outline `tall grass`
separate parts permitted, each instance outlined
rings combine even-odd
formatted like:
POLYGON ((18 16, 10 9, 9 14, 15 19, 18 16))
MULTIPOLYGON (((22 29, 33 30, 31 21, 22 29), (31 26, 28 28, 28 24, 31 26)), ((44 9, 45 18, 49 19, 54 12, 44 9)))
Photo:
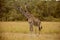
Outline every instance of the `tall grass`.
MULTIPOLYGON (((23 33, 29 33, 30 32, 29 27, 29 26, 28 22, 0 22, 0 32, 14 32, 18 33, 16 32, 23 33)), ((42 26, 42 31, 41 29, 40 33, 60 33, 60 22, 42 22, 41 24, 42 26)), ((36 27, 34 27, 34 31, 32 32, 35 32, 35 28, 36 29, 38 33, 38 28, 36 27)))

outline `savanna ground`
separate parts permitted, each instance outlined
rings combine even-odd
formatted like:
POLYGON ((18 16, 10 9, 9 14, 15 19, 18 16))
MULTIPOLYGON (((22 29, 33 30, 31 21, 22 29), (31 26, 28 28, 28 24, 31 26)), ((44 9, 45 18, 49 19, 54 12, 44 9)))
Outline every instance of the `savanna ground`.
POLYGON ((40 34, 38 34, 38 28, 34 27, 34 31, 36 28, 36 34, 35 31, 31 34, 29 30, 29 26, 28 22, 0 22, 0 40, 60 40, 60 22, 42 22, 41 24, 43 28, 42 29, 40 32, 40 34))

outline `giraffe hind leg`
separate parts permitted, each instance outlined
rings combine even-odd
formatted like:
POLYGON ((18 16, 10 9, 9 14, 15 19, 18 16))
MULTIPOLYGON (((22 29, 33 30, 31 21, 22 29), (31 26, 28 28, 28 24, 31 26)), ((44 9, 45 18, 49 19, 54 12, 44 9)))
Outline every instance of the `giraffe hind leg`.
POLYGON ((38 27, 39 31, 39 35, 40 33, 40 32, 42 28, 42 27, 39 23, 38 27))

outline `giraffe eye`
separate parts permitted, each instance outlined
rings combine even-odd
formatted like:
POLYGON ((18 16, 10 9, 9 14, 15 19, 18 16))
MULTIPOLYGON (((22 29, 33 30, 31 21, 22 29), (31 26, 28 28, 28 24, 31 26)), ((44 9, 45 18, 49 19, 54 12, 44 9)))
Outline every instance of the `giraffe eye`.
POLYGON ((26 12, 26 11, 25 10, 25 12, 26 12))

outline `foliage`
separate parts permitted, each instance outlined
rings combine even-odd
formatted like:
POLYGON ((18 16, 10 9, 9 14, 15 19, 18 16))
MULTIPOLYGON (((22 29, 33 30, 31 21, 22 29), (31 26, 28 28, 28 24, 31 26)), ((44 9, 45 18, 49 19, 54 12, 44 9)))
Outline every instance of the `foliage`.
MULTIPOLYGON (((50 21, 54 20, 54 22, 56 18, 58 22, 58 19, 60 22, 60 4, 59 6, 60 2, 52 1, 42 1, 38 0, 40 1, 34 0, 18 0, 17 3, 17 5, 22 6, 24 9, 25 5, 25 1, 28 5, 28 8, 27 8, 29 12, 35 16, 36 17, 43 21, 50 21)), ((25 15, 23 15, 19 12, 17 11, 14 5, 15 4, 15 0, 0 0, 1 9, 0 10, 0 21, 20 21, 18 20, 22 21, 27 20, 24 16, 25 15)))

